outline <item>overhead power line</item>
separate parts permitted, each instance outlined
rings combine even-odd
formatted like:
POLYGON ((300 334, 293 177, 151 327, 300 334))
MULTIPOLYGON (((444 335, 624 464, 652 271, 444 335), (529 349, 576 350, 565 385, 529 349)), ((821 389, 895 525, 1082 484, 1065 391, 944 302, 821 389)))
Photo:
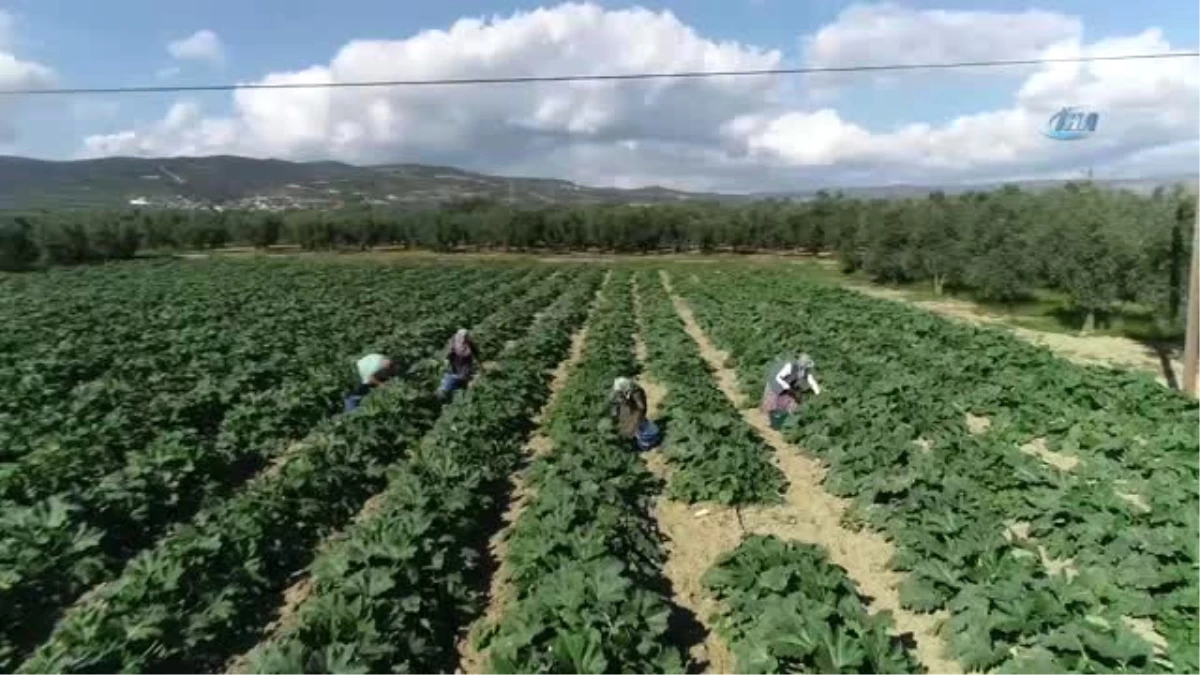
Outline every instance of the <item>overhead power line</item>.
POLYGON ((35 95, 123 94, 249 90, 325 89, 473 85, 572 82, 632 81, 641 80, 690 79, 818 74, 986 68, 1037 65, 1192 58, 1200 56, 1200 51, 1138 54, 946 62, 940 63, 872 64, 840 66, 708 71, 647 72, 635 73, 480 77, 407 80, 349 81, 345 82, 233 83, 202 85, 184 85, 1 89, 0 96, 35 95))

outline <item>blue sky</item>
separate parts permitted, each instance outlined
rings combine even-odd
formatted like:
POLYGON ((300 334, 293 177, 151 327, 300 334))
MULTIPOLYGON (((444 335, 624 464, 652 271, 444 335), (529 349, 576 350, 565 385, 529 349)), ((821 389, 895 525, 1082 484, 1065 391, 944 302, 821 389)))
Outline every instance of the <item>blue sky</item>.
MULTIPOLYGON (((1043 162, 1021 166, 1008 156, 1024 152, 1022 140, 1007 155, 984 152, 969 167, 937 154, 958 125, 985 122, 977 117, 997 113, 997 127, 1040 112, 1024 92, 1036 74, 1032 68, 955 74, 844 78, 826 87, 800 77, 758 88, 697 92, 691 104, 680 89, 665 106, 630 95, 611 105, 590 94, 538 90, 538 106, 522 100, 477 116, 465 106, 490 107, 456 94, 444 98, 457 120, 416 120, 417 115, 445 116, 436 101, 413 102, 406 98, 308 101, 276 98, 240 103, 227 93, 181 96, 169 94, 20 101, 16 110, 0 107, 12 130, 0 152, 61 159, 85 154, 228 151, 306 159, 323 155, 352 161, 403 160, 452 161, 487 170, 545 173, 604 183, 612 167, 636 167, 606 182, 730 186, 778 172, 800 181, 830 170, 845 176, 890 174, 901 153, 922 153, 922 170, 1040 174, 1063 170, 1063 148, 1048 148, 1043 162), (278 113, 280 122, 318 125, 293 138, 275 138, 267 116, 278 113), (680 138, 651 119, 669 111, 690 116, 680 138), (354 115, 374 101, 395 133, 354 115), (688 175, 699 157, 709 158, 721 166, 688 175), (479 140, 501 137, 494 152, 479 152, 479 140), (837 138, 836 148, 812 144, 813 134, 837 138), (289 109, 293 105, 319 108, 309 116, 289 109), (439 138, 437 143, 412 141, 413 134, 439 138), (164 123, 174 106, 178 124, 164 123), (711 116, 693 111, 712 106, 711 116), (604 170, 580 168, 599 162, 604 170)), ((515 12, 545 7, 555 16, 572 14, 553 2, 346 0, 208 0, 196 3, 137 0, 0 0, 0 11, 10 17, 0 53, 53 70, 53 83, 62 86, 105 86, 253 81, 314 66, 328 68, 340 49, 357 40, 385 40, 395 48, 425 29, 447 29, 458 19, 502 17, 490 34, 498 40, 495 54, 473 57, 439 71, 469 77, 481 62, 509 74, 548 74, 584 66, 602 72, 611 56, 656 45, 645 66, 669 69, 681 61, 672 51, 680 37, 667 22, 639 37, 627 27, 642 24, 629 15, 594 36, 578 19, 562 18, 568 37, 539 52, 498 39, 503 30, 535 43, 554 33, 557 17, 538 24, 507 21, 515 12), (173 57, 167 46, 203 29, 215 34, 222 58, 173 57), (563 59, 573 40, 594 52, 563 59)), ((910 60, 932 44, 936 55, 1022 57, 1073 39, 1081 51, 1106 40, 1135 38, 1128 49, 1196 49, 1200 7, 1192 1, 1086 2, 1080 0, 859 3, 829 0, 681 0, 674 2, 593 2, 604 16, 636 6, 670 15, 699 41, 693 51, 728 40, 742 44, 747 52, 727 57, 744 65, 758 53, 779 50, 774 62, 791 65, 910 60), (897 29, 861 44, 846 37, 892 15, 897 29), (985 29, 968 45, 958 29, 937 21, 938 11, 985 29), (825 29, 829 35, 824 53, 806 51, 806 41, 825 29), (1045 24, 1048 38, 1036 43, 1015 33, 1034 33, 1045 24), (1001 31, 1003 16, 1019 17, 1011 30, 1001 31)), ((1114 172, 1175 171, 1194 162, 1196 79, 1144 65, 1167 81, 1168 101, 1155 101, 1152 90, 1108 95, 1118 87, 1101 75, 1056 86, 1066 106, 1082 91, 1100 105, 1109 99, 1115 110, 1101 112, 1121 120, 1118 103, 1139 114, 1160 104, 1193 110, 1180 127, 1176 114, 1153 121, 1126 115, 1120 137, 1070 151, 1089 161, 1112 162, 1114 172), (1155 152, 1173 158, 1160 163, 1155 152)), ((352 73, 411 73, 382 56, 376 65, 359 59, 330 77, 345 79, 352 73)), ((458 44, 430 52, 430 59, 473 50, 469 34, 458 44)), ((494 92, 495 97, 529 98, 527 91, 494 92)), ((1048 92, 1038 105, 1055 103, 1048 92)))

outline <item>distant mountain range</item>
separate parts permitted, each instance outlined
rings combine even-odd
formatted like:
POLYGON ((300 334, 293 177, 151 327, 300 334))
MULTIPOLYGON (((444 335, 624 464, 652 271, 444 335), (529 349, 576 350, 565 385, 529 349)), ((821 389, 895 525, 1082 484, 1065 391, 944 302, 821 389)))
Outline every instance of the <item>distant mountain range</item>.
MULTIPOLYGON (((333 208, 361 202, 399 206, 426 206, 458 200, 478 198, 525 204, 660 203, 696 200, 742 201, 767 198, 807 199, 816 190, 781 193, 729 194, 685 192, 661 187, 626 189, 587 187, 565 180, 487 175, 453 168, 414 164, 358 166, 335 162, 296 162, 229 156, 154 158, 119 157, 70 161, 50 161, 0 156, 0 209, 119 207, 132 205, 188 207, 221 206, 254 208, 333 208)), ((935 189, 953 192, 996 187, 1001 183, 986 185, 935 186, 903 185, 851 188, 829 188, 850 195, 868 197, 897 197, 924 194, 935 189)), ((1195 188, 1197 178, 1192 177, 1100 182, 1112 187, 1149 191, 1160 185, 1183 182, 1195 188)), ((1019 182, 1023 189, 1045 189, 1066 181, 1019 182)))
POLYGON ((573 203, 653 203, 722 198, 718 195, 689 193, 654 186, 630 190, 585 187, 565 180, 491 176, 453 168, 413 164, 357 166, 336 162, 294 162, 230 156, 190 157, 151 159, 119 157, 71 161, 48 161, 0 156, 0 209, 110 207, 130 205, 195 206, 208 205, 335 208, 352 202, 420 206, 472 198, 506 200, 526 204, 573 203))

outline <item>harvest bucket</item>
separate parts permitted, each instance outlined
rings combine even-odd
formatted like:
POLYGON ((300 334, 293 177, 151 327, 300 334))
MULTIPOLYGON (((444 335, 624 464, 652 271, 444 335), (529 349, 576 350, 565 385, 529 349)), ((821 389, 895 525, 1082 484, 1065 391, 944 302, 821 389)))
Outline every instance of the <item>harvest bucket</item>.
POLYGON ((654 423, 647 419, 643 419, 636 432, 636 439, 640 449, 645 450, 655 447, 660 442, 660 432, 658 427, 654 423))

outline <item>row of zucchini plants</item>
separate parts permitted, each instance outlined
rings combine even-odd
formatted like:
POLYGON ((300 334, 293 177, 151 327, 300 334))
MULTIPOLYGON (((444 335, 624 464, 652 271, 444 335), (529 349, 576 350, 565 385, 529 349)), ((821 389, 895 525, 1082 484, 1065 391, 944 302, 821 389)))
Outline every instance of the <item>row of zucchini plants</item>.
POLYGON ((548 397, 551 368, 567 356, 572 332, 584 321, 599 273, 587 274, 544 310, 526 336, 505 348, 494 367, 445 411, 411 457, 390 469, 388 485, 368 516, 335 540, 313 563, 311 593, 284 630, 259 645, 250 657, 251 669, 260 672, 450 672, 455 669, 457 638, 486 601, 487 540, 498 526, 498 515, 505 504, 509 475, 522 458, 523 443, 532 430, 536 413, 548 397))
MULTIPOLYGON (((432 387, 437 373, 428 368, 410 378, 393 381, 368 398, 367 403, 353 414, 334 416, 311 432, 275 471, 264 473, 226 500, 219 500, 130 562, 114 581, 103 585, 70 610, 51 635, 20 668, 33 671, 130 670, 212 671, 220 668, 229 655, 250 646, 272 607, 270 600, 286 586, 290 576, 311 560, 315 543, 343 526, 368 496, 383 486, 386 466, 407 454, 435 421, 440 406, 432 387)), ((477 327, 480 339, 495 347, 519 333, 537 308, 520 303, 502 308, 497 314, 522 313, 520 319, 486 320, 477 327), (513 332, 492 331, 488 324, 513 332)), ((447 316, 459 317, 492 303, 483 296, 473 304, 439 304, 447 316)))
POLYGON ((1121 669, 1192 672, 1197 659, 1197 475, 1195 405, 1141 377, 1070 364, 997 331, 958 325, 899 305, 776 275, 723 271, 680 282, 705 328, 734 356, 744 385, 753 386, 764 363, 778 355, 779 336, 787 336, 784 346, 814 354, 826 390, 795 416, 787 433, 792 441, 821 456, 830 467, 826 488, 855 500, 848 521, 886 531, 898 546, 893 567, 909 573, 900 598, 911 610, 950 610, 944 630, 955 657, 967 668, 1088 672, 1121 669), (1070 470, 1056 469, 1019 449, 1034 439, 1078 457, 1083 464, 1070 470), (1150 619, 1167 640, 1166 650, 1158 650, 1131 630, 1130 618, 1150 619), (1140 508, 1118 494, 1124 485, 1141 486, 1148 509, 1140 508), (967 413, 989 417, 991 429, 973 433, 963 422, 967 413), (1056 572, 1049 558, 1071 559, 1066 573, 1056 572))
POLYGON ((736 658, 738 673, 924 673, 911 648, 896 636, 890 612, 868 613, 867 602, 843 569, 830 561, 826 552, 818 546, 782 540, 773 536, 752 535, 745 538, 737 548, 725 554, 704 574, 703 585, 721 604, 714 623, 736 658))
MULTIPOLYGON (((712 625, 736 656, 738 672, 923 672, 911 650, 895 635, 889 613, 868 614, 866 602, 842 568, 833 564, 821 547, 750 534, 733 550, 723 555, 706 574, 702 582, 720 606, 712 625)), ((663 403, 670 433, 663 450, 675 469, 672 474, 671 497, 689 502, 709 500, 731 505, 778 502, 786 483, 781 471, 770 461, 772 452, 715 385, 715 375, 705 363, 658 276, 638 278, 649 369, 669 389, 663 403)))
MULTIPOLYGON (((351 356, 312 368, 308 380, 240 405, 214 440, 156 445, 131 455, 128 465, 79 491, 27 507, 12 507, 1 517, 8 526, 0 537, 0 548, 12 554, 0 556, 10 582, 0 593, 0 653, 19 654, 45 635, 60 608, 90 586, 115 576, 126 559, 149 545, 172 524, 187 518, 206 502, 216 502, 332 414, 340 392, 344 389, 351 356)), ((375 340, 375 346, 405 363, 421 359, 461 322, 481 317, 494 306, 516 301, 515 312, 493 314, 482 327, 483 349, 500 348, 489 335, 511 335, 523 321, 561 288, 558 282, 539 284, 531 291, 525 287, 526 276, 515 282, 500 280, 499 289, 487 295, 468 284, 460 293, 444 292, 442 302, 451 301, 460 312, 434 314, 375 340)))
POLYGON ((218 265, 207 274, 183 266, 176 271, 192 284, 178 288, 178 281, 147 273, 141 284, 116 273, 116 280, 96 282, 118 289, 116 298, 78 310, 88 321, 84 330, 71 321, 46 327, 42 336, 49 355, 30 355, 0 370, 13 385, 11 399, 0 401, 0 438, 4 439, 0 468, 0 498, 26 503, 85 482, 119 464, 126 450, 143 447, 165 431, 179 431, 194 435, 212 434, 222 412, 244 397, 273 387, 291 377, 303 375, 311 360, 328 357, 330 350, 354 335, 352 327, 371 333, 384 330, 395 302, 386 289, 437 290, 433 274, 379 269, 376 277, 335 267, 298 268, 268 263, 262 267, 218 265), (143 288, 159 284, 178 291, 136 318, 120 318, 121 297, 136 297, 143 288), (121 341, 97 340, 92 336, 120 335, 121 341), (104 366, 86 365, 93 358, 104 366))
POLYGON ((779 502, 786 485, 784 474, 772 463, 772 451, 753 431, 716 385, 713 373, 699 353, 698 347, 688 334, 657 274, 642 274, 637 278, 648 371, 668 389, 663 401, 664 423, 670 429, 663 450, 673 468, 668 488, 670 497, 690 503, 712 501, 727 505, 779 502))
MULTIPOLYGON (((383 293, 368 292, 351 301, 339 296, 284 295, 278 304, 283 307, 239 326, 215 327, 198 323, 191 338, 204 351, 204 344, 212 345, 203 360, 182 363, 174 370, 163 359, 173 355, 158 353, 153 358, 163 370, 158 378, 180 377, 180 382, 165 390, 148 381, 139 381, 131 364, 131 374, 102 378, 83 387, 92 391, 88 398, 107 408, 99 424, 89 424, 89 412, 72 404, 60 429, 38 437, 35 449, 0 468, 0 501, 10 504, 32 504, 51 496, 81 490, 124 465, 131 453, 156 453, 156 447, 215 442, 225 415, 253 396, 307 383, 314 371, 331 366, 339 370, 343 387, 349 347, 364 336, 387 335, 396 325, 426 316, 421 307, 435 302, 442 289, 432 275, 419 285, 396 286, 390 302, 383 293), (392 313, 396 298, 411 294, 419 301, 392 313), (134 392, 132 399, 115 393, 114 389, 134 392), (232 351, 222 347, 222 341, 239 345, 232 351), (219 356, 221 364, 210 363, 219 356)), ((130 352, 130 361, 142 358, 142 352, 130 352)), ((474 282, 486 289, 486 276, 474 282)))
MULTIPOLYGON (((125 361, 134 360, 136 368, 150 365, 148 358, 172 346, 172 339, 201 319, 213 327, 232 327, 262 312, 271 313, 274 297, 252 293, 268 274, 231 274, 228 266, 219 266, 226 279, 210 275, 211 266, 144 263, 132 263, 127 266, 94 268, 81 275, 52 270, 43 275, 3 276, 4 293, 0 313, 9 329, 0 338, 0 368, 12 381, 0 394, 0 413, 18 412, 60 402, 81 384, 108 374, 128 371, 125 361)), ((287 285, 299 268, 275 265, 280 280, 287 285)), ((229 349, 230 341, 218 344, 221 350, 229 349)), ((232 270, 245 269, 246 265, 235 265, 232 270)))
MULTIPOLYGON (((0 367, 39 358, 70 355, 62 351, 63 344, 43 341, 44 331, 66 326, 79 333, 76 353, 85 358, 96 358, 93 368, 112 365, 104 357, 115 358, 108 348, 122 344, 113 338, 133 340, 143 338, 142 329, 152 321, 165 328, 180 327, 174 308, 200 300, 190 311, 208 307, 214 319, 234 309, 241 289, 249 287, 271 274, 244 274, 247 268, 265 269, 263 265, 226 260, 185 263, 160 259, 125 262, 121 264, 55 269, 32 275, 0 275, 0 315, 24 314, 27 320, 0 334, 0 367), (173 305, 189 288, 223 285, 234 292, 229 302, 219 293, 193 295, 173 305), (109 331, 98 331, 111 317, 117 324, 109 331), (96 307, 108 307, 104 314, 94 312, 96 307), (230 271, 239 272, 232 278, 224 278, 230 271)), ((288 282, 305 279, 301 266, 274 262, 274 271, 288 282)))
POLYGON ((672 611, 662 573, 664 554, 650 507, 661 485, 647 469, 631 443, 617 438, 607 416, 607 397, 614 377, 636 373, 632 336, 635 330, 628 273, 615 272, 591 321, 583 358, 558 396, 545 426, 555 448, 530 466, 527 486, 535 493, 508 534, 507 560, 514 596, 495 625, 487 627, 478 639, 493 672, 682 672, 685 656, 667 634, 672 611))

